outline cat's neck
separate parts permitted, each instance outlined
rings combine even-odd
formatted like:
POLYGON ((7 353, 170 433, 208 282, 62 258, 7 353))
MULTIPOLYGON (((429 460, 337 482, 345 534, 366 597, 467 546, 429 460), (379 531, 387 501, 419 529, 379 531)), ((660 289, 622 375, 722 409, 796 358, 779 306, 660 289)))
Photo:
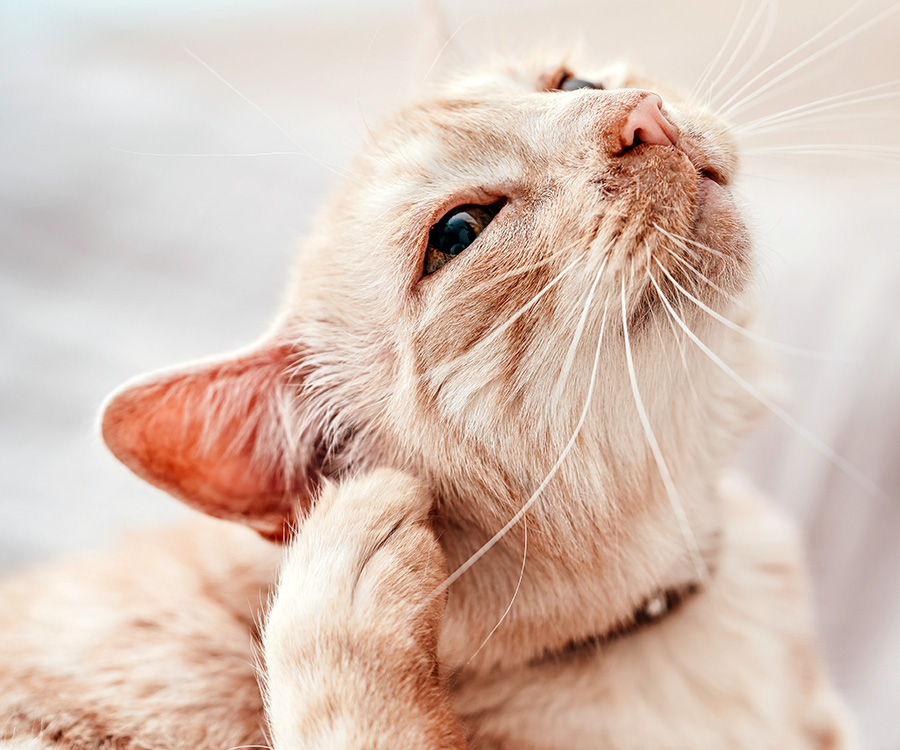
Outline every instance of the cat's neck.
MULTIPOLYGON (((582 506, 578 512, 570 508, 565 538, 536 514, 513 529, 451 586, 441 645, 442 659, 451 666, 481 669, 526 662, 547 653, 561 652, 574 643, 603 637, 636 617, 650 599, 670 591, 683 591, 703 583, 715 569, 721 541, 720 502, 714 488, 703 499, 705 523, 694 528, 692 541, 687 544, 666 496, 645 498, 643 502, 623 498, 614 508, 582 506)), ((462 565, 490 536, 487 529, 449 523, 441 538, 452 571, 462 565)))

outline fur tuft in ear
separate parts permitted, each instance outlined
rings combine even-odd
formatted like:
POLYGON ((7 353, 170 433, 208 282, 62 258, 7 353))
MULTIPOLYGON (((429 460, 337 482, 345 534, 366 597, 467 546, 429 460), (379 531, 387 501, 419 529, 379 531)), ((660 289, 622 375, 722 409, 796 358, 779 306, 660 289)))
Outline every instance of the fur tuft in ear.
POLYGON ((300 388, 292 367, 296 359, 286 344, 269 342, 253 350, 218 362, 203 363, 124 386, 109 399, 102 414, 102 437, 113 454, 140 477, 202 511, 216 517, 243 522, 271 540, 287 538, 295 513, 308 507, 319 480, 315 426, 301 417, 300 388))

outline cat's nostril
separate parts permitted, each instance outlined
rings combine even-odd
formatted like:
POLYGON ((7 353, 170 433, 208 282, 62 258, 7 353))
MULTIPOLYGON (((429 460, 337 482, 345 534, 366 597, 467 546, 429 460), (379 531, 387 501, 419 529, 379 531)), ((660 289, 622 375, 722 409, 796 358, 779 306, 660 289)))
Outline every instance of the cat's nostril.
POLYGON ((675 145, 678 138, 678 131, 665 117, 661 112, 662 100, 657 94, 649 94, 642 98, 625 119, 621 130, 622 152, 642 143, 656 145, 675 145))

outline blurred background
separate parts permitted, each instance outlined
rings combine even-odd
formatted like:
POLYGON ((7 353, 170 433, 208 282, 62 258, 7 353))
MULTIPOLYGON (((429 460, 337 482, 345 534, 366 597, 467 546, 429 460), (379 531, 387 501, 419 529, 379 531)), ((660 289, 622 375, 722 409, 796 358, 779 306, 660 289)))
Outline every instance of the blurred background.
MULTIPOLYGON (((262 332, 279 304, 293 243, 306 231, 311 216, 373 121, 407 97, 426 73, 417 54, 419 5, 411 0, 128 0, 3 0, 0 17, 0 572, 52 555, 104 545, 116 530, 171 522, 190 512, 133 477, 106 453, 93 429, 102 398, 125 380, 150 370, 244 345, 262 332), (317 156, 256 154, 301 150, 317 156)), ((803 532, 813 576, 826 654, 833 674, 857 715, 868 748, 900 748, 900 477, 900 179, 900 81, 900 19, 887 2, 783 1, 778 7, 760 0, 645 0, 639 3, 456 0, 444 9, 457 46, 471 56, 580 42, 600 62, 625 58, 690 90, 714 62, 706 81, 721 104, 744 83, 762 95, 733 116, 738 124, 826 98, 773 131, 745 132, 745 175, 738 187, 760 246, 762 328, 774 339, 824 354, 814 359, 776 352, 788 385, 785 407, 816 440, 828 445, 882 489, 868 492, 795 431, 772 415, 741 459, 748 473, 794 516, 803 532)))

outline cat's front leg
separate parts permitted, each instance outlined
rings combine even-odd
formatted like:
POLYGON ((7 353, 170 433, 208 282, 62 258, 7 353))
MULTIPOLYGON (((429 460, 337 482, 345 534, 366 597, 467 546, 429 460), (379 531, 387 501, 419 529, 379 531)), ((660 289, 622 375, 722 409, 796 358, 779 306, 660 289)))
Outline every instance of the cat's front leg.
POLYGON ((432 497, 419 483, 403 473, 383 470, 326 489, 289 550, 264 635, 265 682, 270 728, 276 750, 311 748, 346 750, 464 748, 467 744, 441 684, 436 651, 445 597, 432 595, 446 575, 446 562, 429 520, 432 497))

